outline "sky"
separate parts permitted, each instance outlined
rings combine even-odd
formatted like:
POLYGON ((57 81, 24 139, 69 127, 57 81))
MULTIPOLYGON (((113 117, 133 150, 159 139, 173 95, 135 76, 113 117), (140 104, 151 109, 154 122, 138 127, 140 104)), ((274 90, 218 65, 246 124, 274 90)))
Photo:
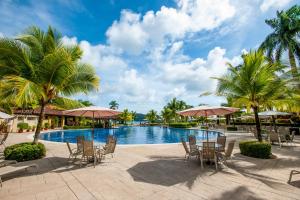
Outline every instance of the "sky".
POLYGON ((227 101, 223 98, 212 95, 204 97, 198 97, 204 92, 215 92, 217 82, 211 77, 219 77, 226 73, 227 68, 226 63, 236 65, 241 62, 241 53, 257 48, 264 39, 272 31, 263 20, 275 17, 277 10, 283 10, 300 3, 300 0, 150 0, 45 0, 41 1, 29 0, 0 0, 0 37, 14 37, 20 34, 29 26, 35 25, 45 30, 50 25, 58 30, 63 36, 63 41, 66 45, 71 44, 79 44, 83 51, 82 61, 93 65, 100 78, 100 91, 92 92, 87 95, 79 94, 72 98, 88 100, 96 105, 108 107, 110 101, 115 100, 120 104, 119 110, 127 109, 145 113, 152 109, 160 111, 167 102, 174 97, 194 106, 200 104, 219 105, 227 101))

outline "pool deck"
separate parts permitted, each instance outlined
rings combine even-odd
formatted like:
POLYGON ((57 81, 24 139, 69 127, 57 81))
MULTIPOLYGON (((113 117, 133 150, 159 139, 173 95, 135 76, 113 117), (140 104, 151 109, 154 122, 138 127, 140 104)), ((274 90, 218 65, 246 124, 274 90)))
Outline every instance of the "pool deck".
MULTIPOLYGON (((112 199, 152 199, 249 199, 300 199, 300 175, 294 175, 291 185, 287 184, 290 171, 294 169, 300 170, 300 137, 297 135, 295 145, 284 145, 281 149, 275 145, 271 148, 277 159, 266 160, 251 158, 240 155, 237 143, 233 153, 233 157, 227 166, 220 166, 219 170, 215 171, 213 166, 206 165, 202 171, 199 164, 196 160, 185 162, 184 157, 184 150, 182 144, 161 145, 117 146, 114 159, 109 157, 95 167, 89 165, 81 168, 68 162, 68 152, 66 144, 60 143, 45 142, 47 150, 47 157, 35 161, 40 167, 36 173, 34 170, 22 171, 3 176, 3 186, 0 190, 0 200, 19 199, 34 199, 38 200, 45 199, 99 199, 103 200, 112 199)), ((30 140, 27 133, 9 135, 7 145, 30 140)), ((234 139, 239 140, 251 137, 246 133, 227 133, 229 140, 234 139)))

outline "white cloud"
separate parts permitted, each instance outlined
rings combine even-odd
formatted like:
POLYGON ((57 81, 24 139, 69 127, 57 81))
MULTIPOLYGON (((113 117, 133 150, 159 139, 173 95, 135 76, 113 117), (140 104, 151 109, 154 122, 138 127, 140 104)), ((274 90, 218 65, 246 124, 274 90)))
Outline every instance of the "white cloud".
POLYGON ((178 9, 162 6, 158 12, 148 11, 144 16, 127 10, 123 10, 119 21, 115 21, 111 27, 107 30, 106 34, 110 45, 121 49, 129 54, 138 55, 145 51, 151 50, 155 47, 160 47, 165 45, 167 39, 171 42, 184 37, 189 33, 193 33, 205 30, 211 30, 221 25, 226 20, 234 16, 235 12, 235 7, 230 4, 229 0, 181 0, 177 2, 178 6, 178 9))
POLYGON ((279 9, 277 8, 282 8, 291 2, 293 0, 263 0, 263 1, 260 6, 261 11, 265 12, 266 11, 270 9, 270 8, 274 8, 279 9))

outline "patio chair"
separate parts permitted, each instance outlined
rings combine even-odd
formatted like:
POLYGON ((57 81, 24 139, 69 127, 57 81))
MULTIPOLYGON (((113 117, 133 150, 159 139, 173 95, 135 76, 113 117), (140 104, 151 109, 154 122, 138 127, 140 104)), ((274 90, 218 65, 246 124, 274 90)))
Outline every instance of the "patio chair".
POLYGON ((230 140, 228 144, 225 152, 219 152, 218 155, 219 161, 223 162, 226 166, 227 164, 227 159, 228 161, 231 157, 235 143, 235 140, 230 140))
POLYGON ((196 156, 196 158, 199 158, 199 154, 200 156, 198 149, 197 150, 192 152, 189 150, 185 140, 182 138, 181 137, 181 141, 185 150, 186 154, 185 153, 185 158, 188 162, 189 160, 192 156, 196 156))
POLYGON ((226 138, 226 136, 218 136, 217 139, 217 144, 221 145, 222 146, 218 147, 218 151, 221 152, 225 152, 226 138))
POLYGON ((90 159, 93 159, 93 163, 94 167, 95 167, 97 160, 98 162, 96 149, 94 147, 93 141, 83 141, 83 149, 82 156, 80 164, 80 166, 82 166, 82 162, 86 159, 87 163, 88 163, 90 159))
MULTIPOLYGON (((36 164, 29 161, 24 161, 26 162, 22 162, 13 164, 5 164, 4 166, 0 167, 0 184, 2 188, 2 181, 1 177, 4 175, 14 172, 22 170, 25 170, 29 168, 34 167, 35 167, 37 170, 39 166, 36 164)), ((17 161, 13 161, 11 162, 15 162, 17 161)))
POLYGON ((218 169, 218 165, 217 160, 218 162, 217 155, 215 146, 215 142, 203 142, 202 149, 200 152, 200 155, 201 167, 203 170, 203 160, 206 159, 204 160, 209 160, 209 161, 213 160, 215 163, 216 170, 218 169))
POLYGON ((105 155, 111 154, 112 159, 113 158, 115 149, 116 147, 117 139, 113 137, 109 138, 108 139, 108 144, 107 144, 102 148, 104 149, 99 149, 97 153, 101 162, 102 159, 105 159, 105 155))
POLYGON ((73 162, 76 160, 77 156, 82 155, 82 151, 79 151, 78 147, 76 148, 74 148, 72 149, 69 142, 66 142, 69 152, 69 159, 73 159, 73 162))
POLYGON ((76 137, 77 147, 77 152, 83 152, 83 141, 85 140, 84 136, 78 136, 76 137))
POLYGON ((300 174, 300 171, 296 170, 291 170, 288 182, 289 184, 291 182, 292 178, 293 175, 300 174))
POLYGON ((191 135, 188 137, 189 141, 190 152, 198 152, 198 149, 196 143, 196 139, 195 135, 191 135))
POLYGON ((0 147, 6 148, 4 147, 6 147, 5 143, 8 137, 9 133, 10 132, 5 132, 7 133, 0 133, 0 147))
POLYGON ((276 131, 272 131, 268 133, 269 137, 269 143, 275 144, 274 143, 274 142, 278 143, 281 149, 282 146, 282 143, 285 142, 287 142, 286 137, 286 136, 279 133, 274 132, 276 131))

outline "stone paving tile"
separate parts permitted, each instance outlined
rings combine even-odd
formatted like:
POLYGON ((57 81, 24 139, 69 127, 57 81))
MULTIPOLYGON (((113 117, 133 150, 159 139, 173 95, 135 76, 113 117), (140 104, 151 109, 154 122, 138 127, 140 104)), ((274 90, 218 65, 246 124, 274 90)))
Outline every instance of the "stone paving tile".
MULTIPOLYGON (((3 177, 3 186, 0 190, 0 199, 71 199, 98 199, 102 200, 113 199, 195 199, 292 199, 300 199, 300 189, 286 183, 291 169, 300 169, 300 137, 296 137, 295 147, 285 146, 281 149, 273 145, 272 150, 278 159, 266 160, 251 158, 240 155, 237 144, 234 150, 234 156, 227 166, 221 166, 219 170, 215 171, 213 166, 206 166, 202 171, 196 159, 186 163, 183 157, 184 150, 181 144, 166 145, 124 146, 118 146, 114 158, 107 157, 103 162, 95 167, 91 165, 81 167, 68 162, 68 151, 65 144, 53 143, 46 143, 47 150, 47 157, 36 162, 41 166, 37 174, 32 170, 15 173, 3 177)), ((25 134, 13 134, 9 136, 8 144, 23 142, 27 139, 25 134)), ((250 137, 246 134, 236 134, 233 136, 229 135, 228 139, 234 138, 238 140, 250 137)), ((300 183, 300 176, 294 176, 293 180, 300 183)))

